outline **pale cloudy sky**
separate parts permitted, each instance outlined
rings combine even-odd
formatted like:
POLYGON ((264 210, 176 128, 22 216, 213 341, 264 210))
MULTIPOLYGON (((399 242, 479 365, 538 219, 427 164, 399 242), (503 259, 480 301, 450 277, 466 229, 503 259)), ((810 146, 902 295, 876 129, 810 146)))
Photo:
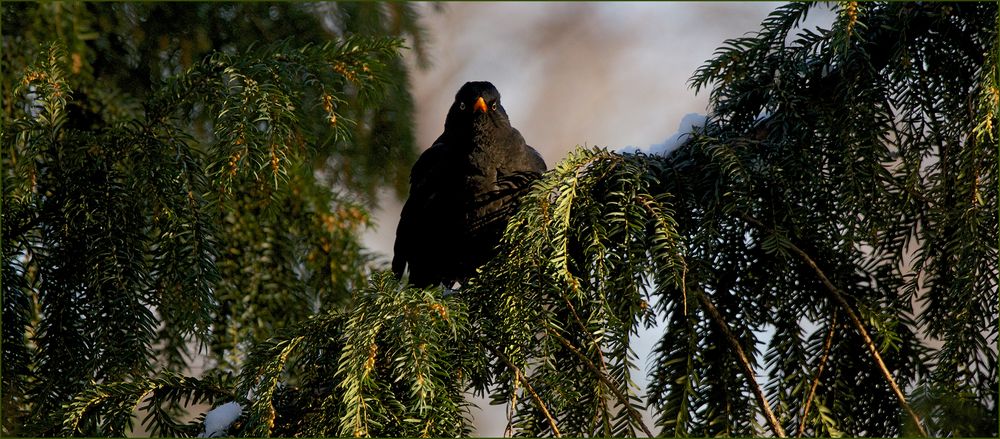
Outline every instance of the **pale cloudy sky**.
MULTIPOLYGON (((606 146, 614 150, 628 146, 646 148, 672 137, 686 113, 707 113, 707 90, 696 95, 686 82, 725 40, 758 30, 760 22, 781 3, 746 2, 578 3, 559 2, 447 3, 442 5, 420 4, 428 34, 431 66, 424 70, 413 68, 413 89, 416 105, 417 144, 425 150, 442 131, 445 116, 458 88, 466 81, 487 80, 497 85, 513 125, 521 131, 528 143, 540 151, 551 168, 577 145, 606 146)), ((389 260, 401 203, 388 195, 382 199, 382 210, 376 214, 377 227, 366 234, 365 243, 389 260)), ((486 401, 475 401, 486 412, 475 412, 479 436, 502 437, 505 424, 503 407, 490 407, 486 401)), ((642 369, 636 376, 638 384, 644 387, 648 352, 659 335, 655 330, 642 333, 635 346, 642 369)), ((807 25, 829 26, 832 17, 825 6, 814 9, 807 25)))
MULTIPOLYGON (((417 118, 416 123, 417 145, 425 150, 442 131, 445 116, 459 87, 466 81, 487 80, 497 85, 513 125, 522 133, 529 144, 539 150, 550 167, 578 145, 603 146, 616 149, 627 146, 645 147, 663 142, 675 132, 684 115, 691 113, 706 113, 708 91, 696 94, 686 83, 695 70, 711 56, 724 40, 757 30, 762 19, 780 3, 762 2, 611 2, 446 2, 440 5, 420 4, 423 22, 429 33, 428 54, 432 65, 426 69, 412 68, 412 79, 417 118)), ((387 197, 381 202, 384 208, 377 216, 378 228, 367 233, 366 244, 389 259, 400 207, 398 200, 387 197)))
POLYGON ((577 144, 618 146, 656 144, 673 132, 680 117, 689 112, 704 112, 708 94, 695 96, 685 83, 697 67, 701 65, 724 40, 757 29, 760 20, 778 4, 774 3, 447 3, 439 14, 426 7, 425 22, 431 33, 430 51, 433 67, 414 74, 414 91, 418 108, 418 140, 428 146, 441 131, 444 117, 458 87, 467 80, 490 80, 498 87, 513 123, 550 163, 557 161, 577 144))

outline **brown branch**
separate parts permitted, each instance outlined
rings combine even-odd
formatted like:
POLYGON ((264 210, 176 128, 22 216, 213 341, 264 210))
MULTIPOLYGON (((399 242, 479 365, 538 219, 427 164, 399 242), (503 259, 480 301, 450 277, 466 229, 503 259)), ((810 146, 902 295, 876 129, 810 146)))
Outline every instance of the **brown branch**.
MULTIPOLYGON (((927 435, 920 418, 908 403, 905 397, 884 362, 876 346, 862 322, 844 297, 839 288, 835 286, 809 255, 793 243, 789 242, 789 249, 801 258, 814 271, 821 282, 841 308, 846 312, 852 324, 862 337, 877 366, 893 392, 896 396, 901 406, 908 414, 914 422, 920 434, 926 438, 927 435)), ((742 212, 740 216, 749 223, 770 233, 774 232, 758 220, 742 212)))
POLYGON ((683 304, 683 314, 685 317, 688 315, 687 292, 686 279, 688 268, 686 262, 685 262, 682 269, 681 284, 681 288, 683 304))
POLYGON ((755 377, 755 373, 741 345, 717 309, 705 294, 699 293, 698 296, 699 300, 712 318, 720 328, 723 334, 735 352, 739 361, 763 412, 774 434, 779 437, 786 437, 786 434, 773 412, 764 394, 762 389, 757 382, 755 377))
POLYGON ((501 352, 491 346, 482 344, 488 349, 511 369, 515 372, 515 379, 523 382, 526 389, 538 405, 540 409, 546 417, 555 437, 561 437, 557 424, 544 403, 531 385, 527 378, 516 365, 515 365, 501 352))
POLYGON ((596 374, 599 380, 615 394, 619 401, 633 419, 642 429, 645 434, 650 438, 655 437, 642 420, 641 416, 630 403, 629 399, 618 388, 615 384, 608 379, 606 375, 599 370, 587 356, 576 348, 571 343, 550 327, 546 326, 546 331, 551 335, 565 347, 584 361, 584 364, 596 374))
POLYGON ((797 437, 802 437, 805 427, 810 406, 818 386, 821 374, 828 359, 832 345, 832 341, 835 333, 836 325, 837 310, 834 308, 831 319, 830 329, 825 338, 823 348, 823 353, 819 360, 816 372, 806 399, 800 421, 797 433, 797 437))
POLYGON ((517 397, 517 392, 512 392, 508 407, 507 414, 507 424, 504 431, 504 437, 513 437, 513 418, 516 411, 517 397))
MULTIPOLYGON (((587 328, 575 308, 575 307, 566 295, 560 292, 560 296, 566 304, 582 333, 586 334, 595 347, 600 345, 587 328)), ((601 365, 601 370, 606 372, 607 368, 601 349, 596 349, 601 365)))
MULTIPOLYGON (((566 295, 560 292, 560 296, 566 304, 579 328, 583 334, 585 334, 595 348, 600 364, 600 372, 597 373, 601 376, 607 371, 607 365, 600 347, 600 345, 587 328, 580 317, 571 301, 566 295)), ((603 398, 601 398, 601 402, 604 409, 608 411, 607 401, 603 398)), ((607 429, 607 423, 605 418, 605 425, 607 429)))

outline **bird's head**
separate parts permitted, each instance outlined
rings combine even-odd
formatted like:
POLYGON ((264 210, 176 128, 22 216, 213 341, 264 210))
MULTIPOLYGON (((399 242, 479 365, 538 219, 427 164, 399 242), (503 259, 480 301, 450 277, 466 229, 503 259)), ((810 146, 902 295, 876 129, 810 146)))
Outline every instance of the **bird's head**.
POLYGON ((500 93, 490 82, 482 81, 466 82, 456 94, 455 100, 449 111, 446 121, 446 131, 452 127, 462 130, 469 129, 478 121, 492 121, 495 126, 509 126, 509 120, 505 110, 500 103, 500 93))

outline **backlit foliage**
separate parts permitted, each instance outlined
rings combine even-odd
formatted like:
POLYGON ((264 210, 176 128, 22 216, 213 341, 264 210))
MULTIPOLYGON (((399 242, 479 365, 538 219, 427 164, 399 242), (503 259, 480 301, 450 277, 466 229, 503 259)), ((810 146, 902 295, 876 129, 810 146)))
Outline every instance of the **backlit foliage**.
MULTIPOLYGON (((198 434, 200 423, 179 421, 188 403, 240 402, 245 412, 227 431, 238 436, 465 436, 473 431, 468 393, 485 395, 507 408, 508 433, 525 436, 997 436, 998 131, 1000 24, 996 3, 838 3, 831 29, 798 27, 816 4, 795 2, 774 10, 756 33, 728 41, 691 78, 694 89, 711 91, 709 121, 673 153, 657 156, 579 148, 534 183, 508 224, 498 255, 459 289, 414 289, 373 266, 359 242, 374 188, 396 179, 377 172, 378 134, 407 132, 381 112, 387 96, 408 95, 393 28, 419 40, 417 27, 375 25, 387 15, 412 23, 413 10, 347 5, 334 8, 344 34, 323 43, 280 42, 215 51, 187 64, 183 47, 177 55, 181 66, 148 92, 129 98, 73 78, 90 72, 76 44, 46 46, 29 64, 4 59, 19 74, 3 103, 3 423, 5 434, 128 434, 136 407, 143 407, 143 425, 158 436, 198 434), (192 343, 205 346, 213 363, 201 377, 184 371, 192 343), (643 327, 663 332, 650 359, 637 358, 632 346, 643 327), (642 393, 634 381, 638 361, 650 361, 650 385, 642 393), (106 101, 118 104, 97 110, 76 103, 106 101), (100 99, 76 101, 83 89, 100 99), (643 421, 643 409, 651 409, 655 425, 643 421)), ((255 5, 195 9, 226 16, 255 5)))

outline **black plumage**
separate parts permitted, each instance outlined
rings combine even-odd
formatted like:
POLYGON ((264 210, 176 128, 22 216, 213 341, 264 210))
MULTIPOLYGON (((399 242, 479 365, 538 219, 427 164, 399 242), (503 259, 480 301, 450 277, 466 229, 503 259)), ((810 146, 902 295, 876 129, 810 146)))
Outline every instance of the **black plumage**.
POLYGON ((402 210, 396 236, 392 269, 399 278, 408 267, 410 284, 421 287, 443 283, 447 286, 467 278, 480 266, 495 255, 496 247, 521 195, 547 168, 539 153, 526 144, 521 134, 511 125, 496 88, 490 82, 467 82, 459 90, 446 118, 444 132, 419 158, 412 168, 410 179, 410 194, 402 210))

